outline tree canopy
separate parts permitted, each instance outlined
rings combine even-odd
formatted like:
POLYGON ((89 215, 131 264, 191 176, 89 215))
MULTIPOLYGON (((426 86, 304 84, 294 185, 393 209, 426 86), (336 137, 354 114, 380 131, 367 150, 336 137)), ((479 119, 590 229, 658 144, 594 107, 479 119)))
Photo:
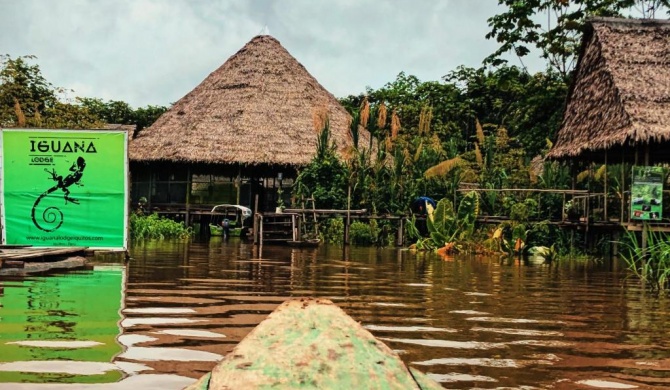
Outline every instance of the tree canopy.
POLYGON ((125 102, 112 100, 105 102, 97 98, 78 97, 71 101, 66 101, 60 97, 66 90, 54 86, 44 78, 39 65, 33 63, 37 57, 28 55, 14 58, 4 54, 0 59, 0 127, 11 127, 66 128, 72 129, 101 128, 107 123, 134 125, 140 130, 154 122, 168 108, 161 106, 148 106, 134 109, 125 102))
POLYGON ((496 40, 501 46, 484 60, 485 63, 497 66, 507 62, 501 57, 506 53, 511 53, 521 60, 535 49, 546 59, 548 68, 561 75, 567 80, 574 68, 585 21, 590 17, 600 16, 619 17, 626 11, 640 12, 642 18, 654 18, 657 11, 667 10, 670 5, 670 0, 499 0, 498 4, 506 6, 506 11, 488 18, 490 30, 486 38, 496 40))

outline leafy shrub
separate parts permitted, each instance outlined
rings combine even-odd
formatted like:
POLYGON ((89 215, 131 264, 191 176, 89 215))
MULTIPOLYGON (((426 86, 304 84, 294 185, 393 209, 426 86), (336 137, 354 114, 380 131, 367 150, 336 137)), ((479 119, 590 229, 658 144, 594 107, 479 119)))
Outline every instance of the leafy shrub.
POLYGON ((155 239, 178 238, 186 238, 193 234, 192 228, 185 228, 183 223, 174 221, 164 217, 160 217, 156 214, 152 214, 147 216, 135 214, 131 214, 130 219, 130 233, 131 239, 155 239))
POLYGON ((338 244, 343 242, 344 228, 344 222, 343 218, 335 218, 326 220, 324 224, 323 223, 324 228, 322 229, 323 241, 330 243, 338 244))
MULTIPOLYGON (((350 226, 350 243, 357 245, 371 245, 377 243, 377 233, 371 224, 367 224, 357 221, 353 221, 350 226)), ((375 222, 376 227, 376 220, 371 222, 375 222)))

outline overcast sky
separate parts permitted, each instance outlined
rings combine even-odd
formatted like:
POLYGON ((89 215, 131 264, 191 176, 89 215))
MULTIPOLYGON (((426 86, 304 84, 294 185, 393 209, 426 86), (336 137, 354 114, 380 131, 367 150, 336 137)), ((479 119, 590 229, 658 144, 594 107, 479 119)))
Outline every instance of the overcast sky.
MULTIPOLYGON (((415 75, 423 81, 437 80, 460 65, 479 67, 484 58, 497 48, 496 42, 484 39, 488 29, 486 19, 501 11, 496 0, 0 0, 0 54, 37 56, 43 74, 53 85, 75 90, 66 97, 82 96, 125 101, 134 106, 167 105, 181 98, 267 26, 270 33, 327 89, 338 97, 364 92, 366 87, 378 88, 391 81, 402 71, 415 75)), ((543 70, 543 62, 538 59, 524 59, 531 71, 543 70)))

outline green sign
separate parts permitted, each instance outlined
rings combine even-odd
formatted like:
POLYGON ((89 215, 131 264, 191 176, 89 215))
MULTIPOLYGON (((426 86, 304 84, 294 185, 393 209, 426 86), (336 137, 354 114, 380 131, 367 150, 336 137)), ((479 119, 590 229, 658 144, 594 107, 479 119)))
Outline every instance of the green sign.
POLYGON ((631 207, 631 218, 637 220, 661 220, 662 216, 662 198, 664 175, 663 167, 647 166, 634 166, 633 171, 631 207))
POLYGON ((3 129, 0 141, 2 145, 2 188, 1 195, 2 209, 3 243, 8 244, 43 246, 83 246, 95 248, 126 248, 128 207, 126 202, 128 185, 127 142, 127 133, 122 131, 3 129))

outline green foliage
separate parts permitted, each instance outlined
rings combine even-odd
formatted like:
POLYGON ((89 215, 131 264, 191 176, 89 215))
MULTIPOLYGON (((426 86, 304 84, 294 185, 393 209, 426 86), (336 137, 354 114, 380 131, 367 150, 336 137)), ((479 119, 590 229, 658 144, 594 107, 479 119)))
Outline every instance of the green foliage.
POLYGON ((526 198, 523 202, 514 203, 511 207, 510 211, 509 216, 512 221, 521 222, 527 222, 531 219, 537 215, 537 203, 534 199, 530 198, 526 198))
POLYGON ((479 198, 476 192, 469 192, 463 198, 460 203, 457 211, 454 210, 453 205, 449 200, 445 198, 438 201, 435 210, 429 212, 427 220, 428 231, 434 247, 438 248, 450 243, 466 241, 472 239, 479 207, 479 198))
POLYGON ((58 100, 57 95, 64 90, 56 88, 44 78, 38 65, 32 65, 28 63, 36 58, 32 56, 25 56, 14 58, 7 56, 0 56, 0 127, 70 128, 76 129, 101 127, 102 123, 99 118, 80 105, 65 103, 58 100))
POLYGON ((376 228, 376 222, 375 226, 357 221, 353 221, 350 226, 350 243, 356 245, 372 245, 377 243, 379 231, 376 228))
POLYGON ((630 271, 638 278, 648 284, 651 290, 656 291, 666 291, 670 290, 670 234, 662 232, 655 232, 647 229, 647 247, 643 249, 641 241, 641 236, 634 232, 626 231, 625 241, 621 242, 628 251, 623 251, 621 255, 626 262, 630 271))
POLYGON ((185 228, 183 223, 174 221, 163 217, 159 217, 156 213, 147 216, 136 214, 131 214, 130 219, 130 238, 136 240, 151 239, 184 238, 190 237, 193 233, 191 228, 185 228))
POLYGON ((25 56, 14 58, 7 56, 0 56, 0 127, 11 127, 18 126, 20 120, 17 116, 16 103, 18 103, 25 118, 22 126, 34 126, 36 113, 44 112, 45 108, 52 105, 57 101, 55 88, 44 78, 38 65, 32 65, 28 63, 36 58, 32 56, 25 56))
POLYGON ((326 220, 322 225, 321 233, 323 241, 330 243, 337 244, 343 243, 344 231, 344 222, 343 218, 332 218, 326 220))
POLYGON ((309 165, 300 171, 293 187, 293 195, 297 198, 313 198, 317 208, 334 209, 344 209, 346 206, 347 194, 347 187, 349 172, 347 168, 338 158, 335 151, 336 145, 330 140, 330 128, 327 120, 317 139, 317 153, 309 165))
POLYGON ((665 0, 650 1, 642 0, 535 0, 531 1, 499 0, 499 5, 505 6, 505 11, 488 19, 490 31, 485 37, 496 40, 501 46, 484 61, 497 66, 505 62, 501 57, 504 53, 511 52, 520 58, 530 54, 533 49, 538 49, 549 66, 567 79, 575 65, 577 53, 586 18, 597 16, 620 16, 621 12, 640 4, 643 17, 652 16, 654 11, 662 6, 667 7, 669 2, 665 0))
POLYGON ((8 56, 0 56, 0 127, 22 127, 84 129, 99 128, 103 127, 105 123, 128 124, 136 124, 139 131, 152 123, 168 108, 157 106, 150 106, 133 110, 127 103, 119 101, 110 101, 104 104, 101 99, 89 98, 76 98, 74 102, 62 101, 57 97, 66 90, 55 87, 42 76, 39 66, 30 64, 36 58, 32 56, 23 56, 15 58, 8 56))
POLYGON ((77 100, 81 106, 85 108, 92 114, 106 123, 133 125, 137 126, 136 133, 152 124, 169 108, 163 106, 156 106, 150 105, 134 109, 127 102, 111 100, 104 103, 102 99, 96 98, 91 98, 79 97, 77 100))

